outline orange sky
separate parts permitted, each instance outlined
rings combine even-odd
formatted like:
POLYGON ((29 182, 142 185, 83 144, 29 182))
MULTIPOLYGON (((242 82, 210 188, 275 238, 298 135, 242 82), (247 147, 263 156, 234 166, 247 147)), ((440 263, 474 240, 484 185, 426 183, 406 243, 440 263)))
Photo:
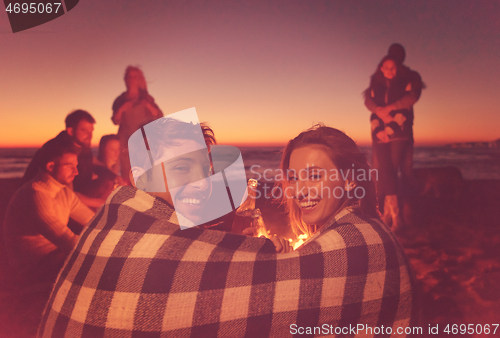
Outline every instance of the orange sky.
POLYGON ((72 110, 81 108, 90 112, 97 119, 93 143, 97 144, 101 135, 118 132, 110 120, 112 101, 124 90, 123 73, 127 65, 140 65, 148 82, 148 89, 165 115, 191 107, 196 107, 200 120, 208 122, 213 128, 220 143, 238 144, 255 142, 281 144, 318 122, 341 129, 361 144, 369 144, 369 115, 360 94, 368 85, 369 77, 391 43, 400 42, 407 48, 406 64, 420 73, 427 86, 415 108, 415 138, 417 144, 444 143, 481 140, 488 141, 500 138, 500 96, 497 92, 500 87, 500 46, 498 42, 500 3, 495 1, 460 2, 450 6, 442 2, 428 1, 410 2, 376 1, 337 2, 327 1, 276 1, 265 4, 260 1, 231 2, 227 1, 188 1, 169 3, 161 1, 136 2, 86 0, 79 3, 72 11, 49 23, 15 34, 11 32, 5 11, 0 13, 0 55, 1 65, 0 88, 0 146, 39 146, 64 128, 64 118, 72 110))

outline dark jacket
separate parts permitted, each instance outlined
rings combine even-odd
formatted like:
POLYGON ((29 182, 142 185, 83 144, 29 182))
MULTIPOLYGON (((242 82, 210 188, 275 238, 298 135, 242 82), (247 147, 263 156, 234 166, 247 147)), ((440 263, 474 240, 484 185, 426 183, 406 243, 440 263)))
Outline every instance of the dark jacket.
POLYGON ((402 139, 413 140, 413 131, 412 129, 414 117, 413 106, 420 97, 422 89, 425 87, 418 72, 413 71, 408 67, 403 65, 398 68, 398 73, 396 77, 389 81, 382 77, 375 75, 371 77, 370 86, 364 93, 365 97, 365 105, 372 113, 370 118, 372 126, 372 137, 374 142, 378 142, 376 135, 380 130, 385 130, 391 133, 390 140, 395 140, 402 139), (376 108, 386 106, 392 104, 397 108, 391 112, 391 116, 397 120, 386 125, 383 122, 375 113, 376 108))

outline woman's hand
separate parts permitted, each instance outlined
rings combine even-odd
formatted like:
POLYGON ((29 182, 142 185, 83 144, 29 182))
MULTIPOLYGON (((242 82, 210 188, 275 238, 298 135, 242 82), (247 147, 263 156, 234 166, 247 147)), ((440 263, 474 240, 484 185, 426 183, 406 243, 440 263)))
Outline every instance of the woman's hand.
MULTIPOLYGON (((275 247, 277 253, 288 253, 293 251, 293 247, 291 246, 289 241, 285 239, 279 237, 274 234, 269 238, 273 243, 275 247)), ((255 228, 253 227, 248 227, 242 231, 242 235, 251 236, 255 236, 255 228)), ((265 236, 260 236, 263 237, 265 236)))
POLYGON ((273 243, 275 247, 277 253, 288 253, 293 251, 293 247, 291 246, 289 241, 285 239, 279 237, 274 234, 270 239, 273 243))
POLYGON ((117 176, 115 180, 115 184, 118 186, 120 186, 131 185, 125 181, 121 176, 117 176))
POLYGON ((376 115, 386 124, 392 122, 393 120, 392 116, 390 114, 391 111, 394 110, 392 106, 390 105, 383 107, 377 107, 375 111, 376 115))
POLYGON ((383 143, 385 143, 389 142, 389 137, 386 131, 384 129, 383 131, 379 131, 376 135, 379 140, 383 143))
POLYGON ((155 107, 148 101, 144 99, 140 101, 142 102, 141 103, 145 105, 145 106, 150 112, 153 118, 154 117, 159 117, 160 115, 160 111, 155 107))
POLYGON ((133 106, 133 101, 127 101, 121 106, 120 107, 112 117, 112 120, 115 125, 117 125, 121 124, 121 120, 123 112, 132 108, 133 106))
POLYGON ((135 101, 131 100, 126 102, 120 107, 121 112, 122 111, 123 112, 132 108, 133 108, 134 102, 135 101))

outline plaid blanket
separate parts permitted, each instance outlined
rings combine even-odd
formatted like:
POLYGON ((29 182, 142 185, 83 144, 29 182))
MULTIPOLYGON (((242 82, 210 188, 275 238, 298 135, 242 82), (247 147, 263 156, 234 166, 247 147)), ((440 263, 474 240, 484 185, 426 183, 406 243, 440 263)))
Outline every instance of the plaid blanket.
POLYGON ((39 332, 42 337, 288 337, 306 327, 343 327, 359 324, 397 328, 409 326, 414 312, 414 287, 404 255, 391 234, 379 221, 362 218, 349 209, 344 209, 331 222, 299 249, 292 253, 276 254, 272 242, 268 239, 247 237, 219 231, 194 228, 179 230, 174 210, 162 200, 130 187, 122 187, 111 195, 83 233, 75 250, 68 259, 58 278, 44 314, 39 332))

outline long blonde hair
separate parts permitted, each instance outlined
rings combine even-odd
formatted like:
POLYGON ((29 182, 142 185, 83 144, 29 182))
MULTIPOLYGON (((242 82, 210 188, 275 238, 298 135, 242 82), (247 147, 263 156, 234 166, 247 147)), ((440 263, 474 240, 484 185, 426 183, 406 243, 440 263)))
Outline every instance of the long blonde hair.
POLYGON ((139 67, 135 66, 128 66, 125 71, 124 78, 125 84, 127 81, 127 77, 129 74, 130 73, 134 71, 140 73, 142 78, 142 79, 139 84, 139 89, 147 93, 147 84, 144 75, 142 71, 139 67))

